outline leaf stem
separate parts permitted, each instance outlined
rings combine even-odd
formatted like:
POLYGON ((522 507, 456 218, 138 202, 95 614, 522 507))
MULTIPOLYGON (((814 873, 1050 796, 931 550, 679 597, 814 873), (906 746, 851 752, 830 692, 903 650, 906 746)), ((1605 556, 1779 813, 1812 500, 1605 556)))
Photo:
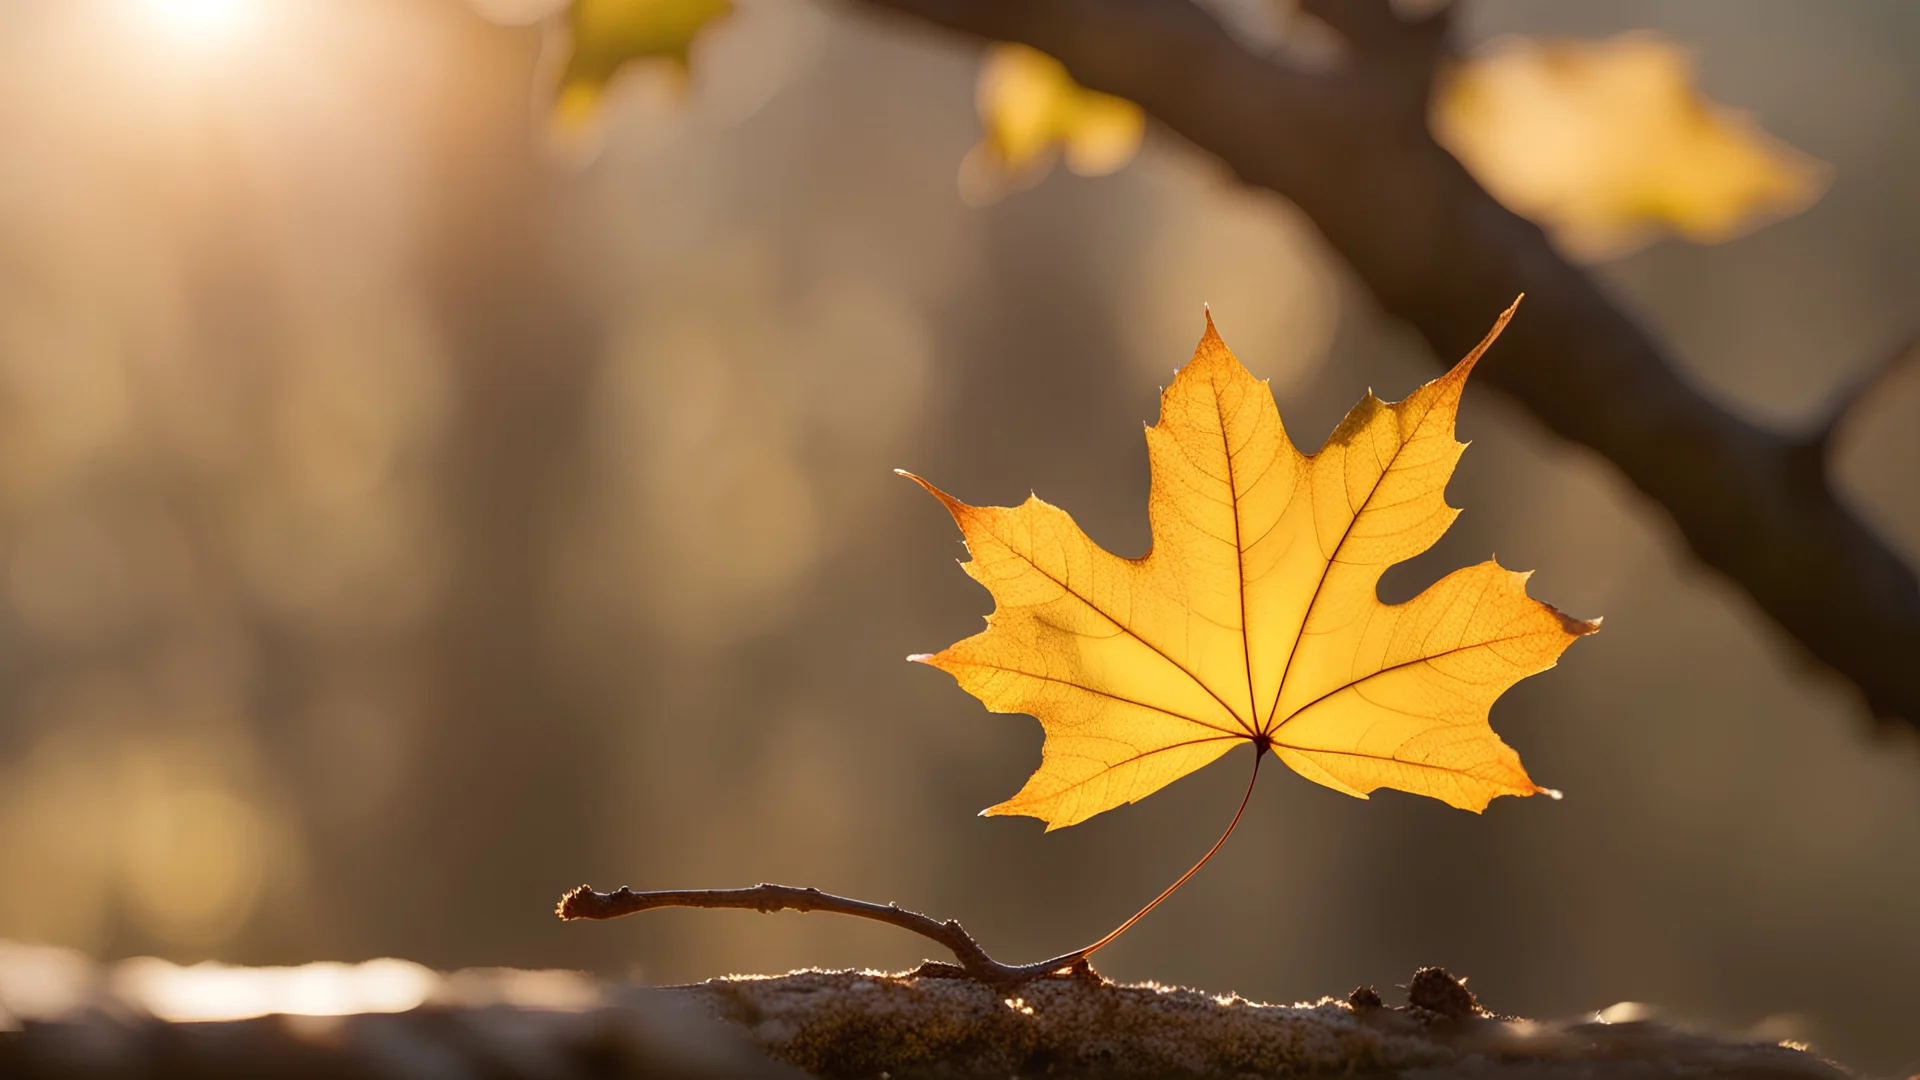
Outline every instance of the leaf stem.
POLYGON ((1235 830, 1250 801, 1260 769, 1268 748, 1261 740, 1253 742, 1255 758, 1247 789, 1231 821, 1219 838, 1194 865, 1156 897, 1124 922, 1099 940, 1069 956, 1068 964, 1086 958, 1114 941, 1177 891, 1201 869, 1218 852, 1235 830))
POLYGON ((890 904, 880 904, 822 893, 819 889, 770 884, 738 889, 636 891, 626 888, 603 894, 584 884, 563 895, 555 911, 562 920, 609 919, 648 910, 671 907, 751 909, 765 913, 782 910, 825 911, 883 922, 933 940, 952 952, 959 964, 928 961, 913 973, 924 976, 970 978, 996 988, 1010 989, 1039 978, 1092 975, 1087 957, 1117 939, 1191 879, 1220 849, 1237 826, 1249 802, 1268 744, 1255 740, 1256 759, 1247 789, 1226 831, 1188 871, 1120 926, 1090 945, 1052 959, 1024 965, 1006 965, 994 959, 954 920, 943 921, 890 904))

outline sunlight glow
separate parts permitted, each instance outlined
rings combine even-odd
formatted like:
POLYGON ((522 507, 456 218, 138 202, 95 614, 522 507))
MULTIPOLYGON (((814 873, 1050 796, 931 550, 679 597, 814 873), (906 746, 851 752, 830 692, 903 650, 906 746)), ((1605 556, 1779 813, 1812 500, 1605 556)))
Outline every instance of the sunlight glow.
POLYGON ((158 28, 172 36, 189 40, 208 41, 229 38, 241 30, 263 0, 139 0, 143 11, 158 28))
POLYGON ((185 967, 149 957, 129 960, 118 966, 113 979, 117 996, 162 1019, 174 1021, 231 1020, 277 1013, 318 1016, 407 1011, 425 1002, 439 981, 429 969, 408 961, 386 958, 355 964, 323 962, 291 967, 245 968, 207 962, 185 967))

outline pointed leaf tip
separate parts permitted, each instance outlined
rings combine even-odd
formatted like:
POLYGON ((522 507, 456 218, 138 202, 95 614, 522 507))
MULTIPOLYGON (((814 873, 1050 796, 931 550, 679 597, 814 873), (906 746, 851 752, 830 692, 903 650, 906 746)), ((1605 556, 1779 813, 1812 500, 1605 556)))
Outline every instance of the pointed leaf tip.
POLYGON ((905 470, 895 469, 895 473, 912 481, 934 497, 946 508, 956 521, 960 521, 964 512, 973 509, 966 504, 952 497, 923 478, 905 470))
POLYGON ((1483 338, 1445 377, 1451 379, 1464 380, 1471 372, 1481 358, 1502 333, 1514 316, 1524 296, 1524 293, 1519 296, 1499 315, 1491 328, 1483 338))
POLYGON ((929 653, 921 653, 917 654, 911 654, 906 657, 906 661, 914 663, 930 663, 935 654, 929 653))
POLYGON ((1570 635, 1577 637, 1587 636, 1599 632, 1605 617, 1596 617, 1592 619, 1583 619, 1572 616, 1549 604, 1542 604, 1546 609, 1559 619, 1563 630, 1570 635))

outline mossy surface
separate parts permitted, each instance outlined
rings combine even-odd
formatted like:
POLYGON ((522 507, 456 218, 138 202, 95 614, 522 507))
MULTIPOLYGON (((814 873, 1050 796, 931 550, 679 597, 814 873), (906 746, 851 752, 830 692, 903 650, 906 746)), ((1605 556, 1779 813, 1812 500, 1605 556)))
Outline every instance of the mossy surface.
MULTIPOLYGON (((1496 1015, 1442 968, 1423 968, 1408 981, 1408 1004, 1390 1007, 1372 987, 1309 1004, 1269 1005, 1162 985, 1117 985, 1092 974, 1030 982, 1011 994, 962 978, 849 971, 725 978, 685 987, 646 987, 562 971, 473 970, 444 974, 390 960, 360 975, 407 976, 421 1002, 407 1011, 292 1016, 271 1014, 265 1000, 218 999, 241 1015, 188 1022, 164 1017, 204 1000, 180 988, 244 974, 265 997, 312 974, 304 969, 172 969, 164 994, 136 978, 162 962, 144 959, 106 967, 60 949, 0 946, 0 1076, 12 1080, 239 1080, 265 1076, 459 1080, 741 1080, 975 1078, 1232 1078, 1315 1076, 1561 1080, 1648 1080, 1659 1077, 1844 1080, 1846 1072, 1810 1053, 1776 1045, 1733 1042, 1644 1022, 1547 1024, 1496 1015)), ((333 964, 330 979, 353 977, 333 964)))
POLYGON ((1418 1005, 1356 1009, 1345 1000, 1278 1006, 1153 984, 1127 986, 1090 979, 1043 979, 1008 995, 968 980, 806 970, 779 977, 732 977, 680 989, 714 1013, 741 1026, 761 1049, 814 1075, 831 1078, 1142 1077, 1406 1076, 1431 1080, 1459 1076, 1583 1078, 1686 1076, 1838 1080, 1846 1073, 1810 1054, 1777 1045, 1731 1043, 1648 1024, 1543 1024, 1472 1011, 1449 1014, 1418 1005))

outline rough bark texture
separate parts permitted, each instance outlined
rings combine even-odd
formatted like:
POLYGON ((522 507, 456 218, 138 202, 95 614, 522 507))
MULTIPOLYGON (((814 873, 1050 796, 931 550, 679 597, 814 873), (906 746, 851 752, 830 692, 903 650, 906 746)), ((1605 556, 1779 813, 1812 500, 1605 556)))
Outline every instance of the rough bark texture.
POLYGON ((1528 301, 1478 376, 1502 388, 1556 434, 1597 451, 1670 515, 1697 557, 1741 587, 1778 626, 1859 689, 1876 716, 1920 724, 1920 587, 1913 572, 1838 499, 1825 469, 1830 429, 1800 437, 1768 432, 1721 407, 1683 377, 1662 346, 1619 309, 1587 274, 1558 255, 1540 229, 1502 207, 1427 132, 1431 77, 1444 52, 1446 14, 1411 23, 1396 16, 1386 0, 1305 0, 1303 7, 1332 25, 1350 46, 1344 62, 1331 71, 1307 71, 1250 51, 1191 0, 867 0, 868 4, 975 38, 1021 42, 1055 55, 1082 84, 1136 101, 1166 127, 1219 159, 1247 183, 1283 194, 1307 214, 1388 312, 1412 325, 1445 361, 1464 354, 1494 315, 1523 292, 1528 301))
POLYGON ((1011 996, 972 980, 846 972, 799 972, 777 977, 735 977, 664 990, 602 983, 566 972, 463 972, 441 977, 422 1005, 408 1012, 329 1017, 267 1017, 206 1023, 169 1023, 151 1017, 125 991, 124 972, 94 968, 55 1004, 20 971, 0 970, 0 1074, 10 1078, 369 1077, 414 1080, 652 1077, 1147 1077, 1237 1078, 1306 1075, 1401 1077, 1552 1077, 1558 1080, 1670 1077, 1842 1080, 1846 1072, 1806 1051, 1677 1032, 1654 1024, 1543 1024, 1488 1014, 1458 980, 1437 969, 1422 969, 1410 983, 1411 1004, 1391 1009, 1363 989, 1346 1000, 1280 1007, 1155 985, 1122 986, 1091 978, 1038 980, 1011 996))
POLYGON ((1156 985, 1127 986, 1088 980, 1049 980, 1032 983, 1010 998, 971 980, 907 978, 856 972, 801 972, 778 978, 717 980, 683 991, 744 1028, 767 1053, 816 1075, 835 1077, 1251 1077, 1313 1075, 1357 1076, 1605 1078, 1673 1076, 1838 1079, 1845 1072, 1810 1054, 1780 1046, 1732 1043, 1643 1023, 1550 1025, 1468 1011, 1452 1015, 1424 1007, 1366 1008, 1328 999, 1312 1005, 1276 1006, 1156 985))

